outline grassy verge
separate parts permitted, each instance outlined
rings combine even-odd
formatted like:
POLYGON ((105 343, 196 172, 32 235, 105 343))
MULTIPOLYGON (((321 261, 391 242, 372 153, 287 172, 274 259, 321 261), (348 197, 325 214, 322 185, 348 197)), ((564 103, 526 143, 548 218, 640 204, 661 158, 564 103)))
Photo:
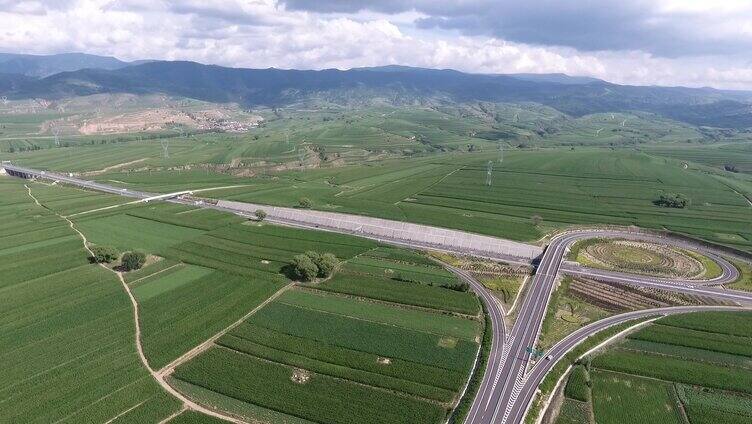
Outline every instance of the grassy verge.
POLYGON ((502 275, 504 276, 485 277, 480 279, 481 283, 486 287, 496 293, 507 309, 511 307, 518 295, 523 283, 525 276, 512 276, 502 275))
POLYGON ((731 261, 737 268, 740 272, 739 278, 734 282, 727 286, 732 289, 748 291, 752 291, 752 265, 744 262, 738 261, 731 261))
POLYGON ((465 394, 460 400, 450 417, 449 422, 451 424, 463 423, 476 396, 482 382, 485 370, 486 369, 491 348, 493 331, 490 318, 487 311, 485 304, 481 302, 483 310, 485 326, 478 361, 468 384, 465 394))
POLYGON ((564 277, 561 282, 558 288, 556 288, 550 300, 548 308, 542 327, 539 348, 546 349, 552 346, 557 342, 584 325, 593 322, 611 315, 609 312, 587 302, 581 300, 571 295, 569 287, 572 282, 572 277, 564 277))
POLYGON ((682 253, 686 254, 691 257, 697 260, 701 263, 705 270, 705 272, 702 277, 704 279, 712 279, 721 276, 723 271, 719 265, 715 261, 704 255, 690 250, 682 249, 682 253))

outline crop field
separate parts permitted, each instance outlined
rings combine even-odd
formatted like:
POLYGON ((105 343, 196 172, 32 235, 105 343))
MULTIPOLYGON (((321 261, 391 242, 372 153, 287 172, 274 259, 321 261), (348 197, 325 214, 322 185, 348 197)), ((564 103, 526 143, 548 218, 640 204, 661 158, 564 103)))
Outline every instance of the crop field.
MULTIPOLYGON (((505 154, 502 164, 497 162, 498 156, 489 153, 471 154, 448 153, 431 157, 387 160, 351 166, 280 172, 275 175, 216 181, 215 186, 245 184, 249 185, 206 194, 213 197, 294 207, 301 197, 310 197, 316 209, 355 213, 447 227, 519 240, 536 240, 548 229, 569 225, 606 224, 635 225, 647 228, 664 228, 744 249, 752 249, 752 230, 748 218, 752 208, 744 194, 752 192, 752 184, 740 174, 715 175, 702 170, 684 169, 679 161, 632 151, 614 150, 606 154, 600 149, 562 150, 555 149, 536 151, 512 150, 505 154), (679 209, 656 206, 653 202, 664 193, 681 193, 691 200, 689 206, 679 209), (492 182, 490 187, 486 185, 487 163, 493 161, 492 182)), ((133 184, 164 191, 186 187, 175 171, 172 177, 164 175, 163 185, 133 184)), ((102 176, 97 179, 129 182, 128 176, 102 176)), ((130 177, 145 180, 145 175, 130 177)), ((211 182, 196 183, 202 187, 211 182)))
MULTIPOLYGON (((684 413, 691 424, 723 422, 736 423, 748 422, 752 416, 752 335, 750 328, 752 312, 701 312, 662 318, 629 335, 626 339, 596 355, 589 364, 591 406, 597 423, 641 423, 686 422, 681 418, 684 413)), ((582 399, 580 390, 569 390, 570 385, 581 388, 582 375, 573 373, 566 386, 565 396, 582 399)))
POLYGON ((478 349, 482 326, 478 318, 452 314, 438 304, 429 309, 382 301, 352 293, 345 295, 324 288, 344 274, 358 286, 363 280, 390 281, 396 286, 416 287, 431 293, 439 300, 442 296, 464 295, 473 300, 475 314, 480 308, 474 295, 421 283, 391 280, 383 272, 395 266, 423 266, 433 275, 441 275, 438 267, 423 257, 400 249, 380 247, 364 252, 352 261, 348 261, 333 279, 314 285, 306 285, 287 291, 218 340, 210 350, 178 368, 173 376, 180 384, 209 390, 230 412, 251 418, 272 412, 316 422, 438 422, 445 418, 466 380, 478 349), (373 262, 366 268, 370 274, 363 273, 357 260, 364 259, 379 260, 380 268, 373 262), (371 417, 377 404, 391 405, 388 411, 371 417), (295 402, 286 401, 294 396, 295 402))
POLYGON ((251 279, 218 271, 188 265, 173 273, 166 272, 138 283, 134 291, 143 311, 141 318, 145 353, 153 367, 160 368, 226 327, 260 304, 282 286, 280 279, 268 276, 251 279))
MULTIPOLYGON (((5 243, 0 255, 3 294, 0 298, 0 309, 4 310, 0 324, 0 355, 3 365, 0 370, 0 378, 4 383, 0 389, 0 420, 7 422, 105 422, 118 416, 122 422, 158 422, 179 409, 180 405, 160 389, 139 362, 133 339, 134 329, 131 305, 114 275, 88 262, 81 241, 66 223, 45 209, 35 205, 20 180, 0 178, 0 235, 5 243), (24 245, 24 235, 30 236, 24 245)), ((46 186, 30 184, 33 192, 46 186)))
POLYGON ((676 400, 673 384, 660 382, 649 379, 598 370, 591 372, 593 397, 592 404, 596 423, 636 423, 655 424, 664 423, 679 424, 683 423, 676 400))
MULTIPOLYGON (((289 290, 218 340, 212 348, 178 368, 172 378, 177 387, 195 398, 242 414, 270 418, 275 422, 439 422, 447 417, 468 377, 483 329, 477 297, 463 290, 455 277, 422 255, 352 237, 245 222, 235 218, 164 203, 108 209, 74 217, 75 223, 92 243, 156 254, 145 268, 123 275, 139 305, 143 348, 151 366, 158 369, 227 327, 282 288, 287 281, 283 270, 293 256, 308 250, 332 252, 345 262, 333 280, 289 290), (358 287, 362 279, 395 299, 384 301, 375 297, 324 288, 338 279, 358 287), (302 400, 290 407, 289 396, 302 400)), ((10 242, 0 252, 2 270, 4 288, 51 284, 52 296, 36 304, 41 313, 53 306, 90 312, 43 324, 28 325, 25 316, 5 339, 29 345, 8 348, 21 363, 4 371, 9 381, 24 381, 6 390, 11 404, 22 406, 12 416, 22 418, 31 413, 78 422, 102 419, 122 413, 120 420, 150 422, 175 412, 180 405, 161 390, 138 364, 133 345, 132 309, 113 273, 88 263, 87 254, 67 223, 49 212, 74 210, 70 205, 85 199, 88 209, 107 205, 109 196, 76 190, 33 184, 33 189, 40 188, 40 200, 47 209, 34 206, 20 181, 9 180, 17 192, 1 215, 7 218, 29 215, 29 224, 0 226, 10 242), (39 384, 63 384, 71 378, 92 378, 99 385, 84 396, 62 391, 74 403, 55 412, 30 407, 33 396, 19 397, 34 386, 20 374, 39 368, 39 384), (19 331, 41 332, 38 337, 57 340, 85 334, 78 357, 92 357, 81 377, 72 372, 61 373, 61 353, 67 343, 48 352, 31 350, 37 345, 32 336, 17 337, 19 331), (103 396, 115 399, 107 408, 73 404, 103 396), (15 356, 16 349, 27 349, 26 356, 15 356), (70 305, 61 293, 69 289, 70 305), (21 208, 20 199, 32 205, 21 208)), ((176 422, 207 422, 194 414, 180 414, 176 422)))
POLYGON ((201 235, 202 231, 191 228, 164 223, 126 214, 90 219, 83 217, 77 222, 80 228, 91 242, 96 244, 113 246, 123 250, 141 249, 151 253, 160 253, 168 247, 201 235))
POLYGON ((699 145, 683 144, 659 146, 652 146, 646 150, 652 154, 668 157, 692 163, 723 169, 727 165, 734 166, 738 172, 752 174, 752 158, 749 153, 752 153, 752 143, 741 141, 737 142, 699 145))
POLYGON ((449 289, 444 287, 456 287, 458 283, 457 279, 435 263, 421 256, 391 248, 380 247, 363 254, 355 260, 347 263, 335 276, 319 285, 316 289, 382 301, 439 310, 445 310, 474 316, 480 313, 480 306, 475 296, 470 293, 449 289), (424 272, 412 274, 414 279, 406 279, 396 268, 419 268, 424 272), (381 258, 380 262, 370 262, 370 266, 363 266, 358 263, 360 258, 381 258))
POLYGON ((338 235, 263 225, 243 225, 244 220, 234 216, 213 211, 197 211, 180 205, 157 204, 129 208, 122 213, 108 211, 82 216, 75 222, 92 243, 114 246, 122 250, 136 249, 165 258, 140 270, 124 275, 140 305, 144 351, 152 366, 160 368, 231 324, 256 307, 284 285, 286 280, 282 272, 293 256, 308 250, 324 250, 334 253, 341 259, 348 259, 376 246, 372 242, 338 235))

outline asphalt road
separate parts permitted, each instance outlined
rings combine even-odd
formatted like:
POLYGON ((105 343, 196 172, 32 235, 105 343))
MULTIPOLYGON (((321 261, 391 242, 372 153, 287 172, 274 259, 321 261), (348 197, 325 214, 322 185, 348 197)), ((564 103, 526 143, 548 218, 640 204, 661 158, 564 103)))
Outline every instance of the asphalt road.
MULTIPOLYGON (((536 345, 550 297, 560 272, 617 283, 657 288, 742 302, 752 304, 752 294, 702 286, 721 284, 734 280, 738 274, 736 268, 706 248, 683 241, 641 233, 606 230, 585 230, 558 235, 552 240, 541 259, 510 334, 506 334, 503 318, 503 308, 493 295, 467 273, 457 269, 451 269, 472 287, 487 307, 494 331, 491 351, 480 389, 470 410, 466 424, 515 423, 521 422, 538 385, 550 368, 574 346, 589 336, 612 325, 642 316, 653 314, 687 312, 707 308, 697 307, 673 308, 661 311, 641 311, 615 316, 584 327, 566 338, 547 353, 553 358, 533 364, 531 349, 536 345), (597 237, 643 240, 697 249, 717 260, 723 271, 722 277, 706 282, 664 279, 593 269, 564 263, 563 258, 568 247, 577 240, 597 237)), ((30 174, 104 192, 141 199, 157 196, 156 194, 118 188, 72 177, 3 164, 8 170, 30 174)), ((375 239, 408 247, 421 248, 432 247, 401 240, 375 239)), ((223 210, 238 214, 235 210, 221 208, 211 204, 195 205, 189 202, 171 200, 200 207, 223 210)), ((293 225, 320 229, 318 225, 294 221, 293 225)), ((350 232, 329 227, 329 231, 350 232)))
MULTIPOLYGON (((445 266, 450 270, 456 274, 461 279, 469 284, 474 292, 478 294, 485 306, 492 325, 492 343, 487 364, 481 384, 479 388, 477 397, 488 398, 494 393, 501 375, 501 365, 504 363, 502 359, 506 328, 504 319, 505 311, 500 301, 468 272, 452 266, 445 266)), ((476 416, 481 412, 481 405, 476 401, 472 406, 468 414, 469 419, 476 416)))

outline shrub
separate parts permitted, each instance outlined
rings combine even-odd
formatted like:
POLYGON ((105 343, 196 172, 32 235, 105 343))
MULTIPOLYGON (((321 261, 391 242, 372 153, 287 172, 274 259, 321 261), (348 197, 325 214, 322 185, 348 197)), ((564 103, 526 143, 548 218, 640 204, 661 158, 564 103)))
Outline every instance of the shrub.
POLYGON ((122 268, 126 271, 130 271, 140 269, 144 265, 146 261, 146 257, 145 253, 136 251, 130 251, 132 252, 127 252, 123 255, 121 263, 122 268))
POLYGON ((312 208, 313 204, 313 203, 310 198, 304 197, 299 199, 299 207, 301 208, 308 209, 312 208))
POLYGON ((311 281, 318 275, 319 271, 318 267, 308 255, 302 254, 294 256, 292 263, 292 269, 295 277, 302 281, 311 281))
POLYGON ((263 210, 261 209, 257 209, 254 213, 254 214, 258 221, 262 221, 267 217, 267 213, 263 210))
POLYGON ((91 249, 93 255, 91 259, 97 263, 110 263, 117 260, 121 253, 116 249, 112 247, 106 246, 96 246, 91 249))
POLYGON ((689 199, 682 194, 670 193, 661 194, 659 198, 653 202, 660 207, 680 208, 685 208, 689 203, 689 199))

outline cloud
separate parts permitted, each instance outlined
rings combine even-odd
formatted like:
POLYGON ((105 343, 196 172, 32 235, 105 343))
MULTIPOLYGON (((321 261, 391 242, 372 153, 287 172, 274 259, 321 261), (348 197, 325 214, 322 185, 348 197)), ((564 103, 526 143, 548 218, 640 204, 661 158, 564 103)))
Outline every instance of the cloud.
MULTIPOLYGON (((220 2, 191 0, 72 0, 23 2, 0 0, 0 51, 43 54, 75 51, 114 56, 126 60, 148 59, 187 60, 230 66, 261 68, 271 67, 308 69, 345 68, 393 64, 454 69, 481 73, 554 72, 592 76, 618 83, 706 86, 733 88, 752 88, 748 49, 736 53, 730 40, 737 33, 752 33, 749 24, 720 29, 711 35, 731 53, 721 54, 706 45, 691 54, 659 54, 640 47, 636 41, 624 42, 619 35, 633 30, 621 27, 604 17, 611 24, 582 22, 583 34, 600 33, 600 41, 576 35, 578 9, 547 13, 526 22, 508 23, 502 33, 492 21, 500 12, 487 10, 487 17, 483 12, 488 0, 401 2, 317 1, 231 0, 220 2), (566 32, 572 33, 570 42, 548 40, 566 32), (568 21, 570 27, 560 26, 556 19, 568 21)), ((690 0, 662 1, 644 25, 662 28, 661 17, 684 15, 694 18, 709 11, 704 2, 690 0)), ((640 7, 613 8, 612 14, 631 22, 642 16, 640 7)), ((725 4, 713 9, 714 16, 724 16, 744 10, 744 5, 725 4)), ((520 16, 532 16, 531 8, 524 6, 520 16)), ((633 36, 647 42, 643 32, 634 30, 633 36)), ((737 42, 744 43, 746 39, 740 35, 737 42)))
POLYGON ((292 10, 307 10, 322 13, 358 12, 364 9, 389 13, 415 11, 427 15, 415 23, 421 28, 455 30, 466 35, 484 35, 521 43, 552 46, 564 46, 583 51, 637 50, 665 57, 678 57, 690 55, 704 55, 739 54, 752 50, 752 2, 740 0, 727 0, 722 2, 702 0, 530 0, 404 1, 389 0, 382 2, 326 0, 285 0, 285 5, 292 10))

